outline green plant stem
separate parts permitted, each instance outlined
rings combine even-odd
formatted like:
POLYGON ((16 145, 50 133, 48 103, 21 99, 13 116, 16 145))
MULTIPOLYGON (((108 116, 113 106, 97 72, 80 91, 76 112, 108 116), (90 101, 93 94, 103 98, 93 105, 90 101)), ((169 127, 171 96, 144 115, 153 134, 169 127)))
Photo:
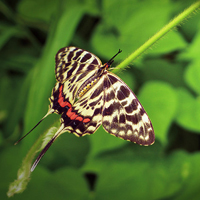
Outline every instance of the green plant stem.
POLYGON ((176 17, 159 31, 140 47, 129 56, 116 67, 111 71, 114 73, 115 73, 119 71, 127 66, 134 60, 144 52, 156 42, 168 32, 178 25, 180 25, 181 22, 188 17, 197 10, 200 6, 200 1, 197 1, 197 2, 193 4, 176 17))

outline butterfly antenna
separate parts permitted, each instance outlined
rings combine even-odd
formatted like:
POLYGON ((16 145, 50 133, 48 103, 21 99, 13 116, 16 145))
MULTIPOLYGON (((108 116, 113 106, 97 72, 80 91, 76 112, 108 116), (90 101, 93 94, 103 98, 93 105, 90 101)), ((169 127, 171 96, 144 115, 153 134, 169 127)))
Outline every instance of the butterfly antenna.
POLYGON ((119 49, 119 51, 106 63, 110 65, 114 62, 114 59, 118 54, 122 52, 123 51, 119 49))
POLYGON ((36 125, 27 133, 21 138, 16 142, 15 143, 14 145, 16 145, 30 133, 44 120, 48 115, 52 113, 52 110, 51 112, 49 111, 36 125))

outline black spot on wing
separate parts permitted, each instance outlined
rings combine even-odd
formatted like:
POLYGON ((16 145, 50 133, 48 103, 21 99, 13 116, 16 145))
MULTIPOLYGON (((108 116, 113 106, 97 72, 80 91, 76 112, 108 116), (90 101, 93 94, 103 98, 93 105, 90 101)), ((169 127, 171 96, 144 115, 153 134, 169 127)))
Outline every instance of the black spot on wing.
POLYGON ((76 85, 72 85, 69 90, 69 92, 72 92, 75 86, 76 85))
POLYGON ((99 64, 97 59, 94 59, 91 64, 98 65, 99 64))
POLYGON ((67 74, 67 78, 69 78, 72 74, 74 70, 75 70, 77 66, 77 62, 75 62, 75 64, 74 62, 71 68, 71 69, 68 70, 67 74))
POLYGON ((89 106, 95 106, 97 103, 98 105, 98 103, 102 98, 102 96, 100 96, 97 100, 90 103, 89 106))
POLYGON ((87 70, 93 70, 97 67, 96 66, 91 64, 91 66, 90 64, 87 68, 87 70))
POLYGON ((88 72, 85 72, 81 74, 76 81, 78 82, 78 81, 82 79, 86 76, 88 72))
POLYGON ((104 80, 104 89, 106 89, 110 88, 111 85, 108 79, 106 77, 104 80))
MULTIPOLYGON (((84 123, 81 122, 81 124, 80 122, 78 126, 76 126, 76 129, 80 129, 78 130, 82 133, 84 132, 86 128, 84 124, 84 123)), ((82 136, 82 134, 78 133, 76 130, 76 133, 80 136, 82 136)))
POLYGON ((77 60, 80 56, 82 54, 83 50, 80 50, 76 52, 74 58, 73 56, 73 60, 77 60))
POLYGON ((113 84, 118 81, 120 80, 118 79, 114 76, 110 74, 108 74, 109 79, 112 84, 113 84))
POLYGON ((122 101, 121 104, 123 106, 127 105, 127 101, 122 101))
POLYGON ((101 94, 102 91, 103 93, 103 87, 99 86, 101 87, 96 88, 96 89, 93 94, 92 94, 90 98, 93 99, 101 94))
POLYGON ((138 104, 138 103, 137 99, 133 99, 131 103, 130 105, 129 103, 129 105, 125 107, 126 112, 129 113, 134 112, 132 111, 137 110, 138 104))
POLYGON ((131 122, 135 124, 139 124, 137 123, 142 120, 141 115, 136 113, 137 114, 131 115, 126 114, 126 119, 131 122))
POLYGON ((119 118, 119 122, 121 123, 125 123, 125 115, 123 114, 121 114, 119 118))
POLYGON ((127 132, 129 130, 133 132, 133 129, 131 125, 127 124, 125 125, 127 132))
POLYGON ((80 61, 81 62, 85 62, 91 58, 93 56, 89 53, 86 53, 82 58, 80 61))
POLYGON ((80 105, 81 107, 85 105, 87 105, 88 100, 87 99, 83 101, 80 103, 80 105))
POLYGON ((69 65, 70 67, 71 63, 72 62, 67 62, 67 63, 64 61, 62 61, 62 66, 61 64, 60 69, 61 71, 61 68, 64 73, 68 68, 69 65))
POLYGON ((112 90, 111 89, 110 93, 107 93, 105 99, 105 101, 109 102, 109 101, 114 99, 115 97, 114 91, 112 90))
POLYGON ((148 145, 152 144, 153 142, 154 144, 155 138, 154 132, 155 131, 151 130, 148 132, 149 136, 148 145))
POLYGON ((112 123, 118 123, 118 117, 116 116, 115 115, 112 121, 112 123))
POLYGON ((132 120, 133 116, 131 115, 126 114, 126 119, 131 122, 132 122, 132 120))
POLYGON ((152 127, 151 123, 145 123, 145 127, 148 128, 152 127))
POLYGON ((117 93, 117 97, 120 101, 125 99, 126 98, 122 91, 119 90, 117 93))
POLYGON ((102 113, 102 107, 100 108, 96 108, 94 112, 94 116, 102 113))
POLYGON ((85 66, 85 64, 80 64, 78 68, 77 72, 82 71, 82 70, 85 66))
POLYGON ((140 112, 139 112, 142 117, 144 113, 146 113, 144 109, 145 108, 140 108, 140 112))
POLYGON ((119 109, 121 106, 119 102, 113 102, 113 103, 108 106, 108 107, 104 109, 103 114, 103 116, 110 115, 112 115, 114 111, 119 110, 119 109))
POLYGON ((130 90, 126 87, 123 85, 120 86, 120 90, 124 95, 125 97, 129 97, 130 93, 130 90))
POLYGON ((114 111, 114 105, 111 104, 109 107, 105 108, 103 112, 103 116, 112 115, 114 111))
POLYGON ((144 135, 144 128, 141 126, 139 129, 139 133, 140 135, 144 135))
POLYGON ((70 82, 73 83, 76 78, 76 76, 73 76, 73 77, 70 82))
POLYGON ((62 74, 58 74, 60 75, 56 76, 57 80, 59 81, 63 80, 64 76, 62 74))
POLYGON ((137 114, 134 114, 132 118, 132 122, 135 124, 139 124, 137 123, 142 120, 141 115, 136 113, 137 114))
POLYGON ((70 51, 67 56, 68 61, 71 61, 73 56, 74 56, 74 51, 70 51))

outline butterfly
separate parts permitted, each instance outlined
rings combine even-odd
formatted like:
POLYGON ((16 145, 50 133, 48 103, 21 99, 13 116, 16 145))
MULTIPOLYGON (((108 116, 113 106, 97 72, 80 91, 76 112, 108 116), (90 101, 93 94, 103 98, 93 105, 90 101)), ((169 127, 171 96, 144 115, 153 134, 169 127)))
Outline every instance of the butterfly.
POLYGON ((55 75, 57 81, 49 99, 50 103, 48 112, 29 132, 16 143, 20 141, 31 132, 34 128, 40 124, 42 120, 48 116, 49 114, 56 113, 61 115, 60 121, 61 125, 57 131, 41 152, 31 167, 31 171, 33 171, 45 153, 56 139, 64 132, 69 132, 73 133, 77 136, 83 136, 87 134, 93 134, 99 127, 102 123, 104 130, 115 136, 138 144, 147 146, 153 144, 155 140, 154 130, 151 122, 146 112, 135 95, 127 85, 117 76, 108 70, 115 58, 121 51, 121 50, 106 63, 102 64, 100 59, 93 54, 85 50, 71 46, 59 50, 56 55, 55 75))

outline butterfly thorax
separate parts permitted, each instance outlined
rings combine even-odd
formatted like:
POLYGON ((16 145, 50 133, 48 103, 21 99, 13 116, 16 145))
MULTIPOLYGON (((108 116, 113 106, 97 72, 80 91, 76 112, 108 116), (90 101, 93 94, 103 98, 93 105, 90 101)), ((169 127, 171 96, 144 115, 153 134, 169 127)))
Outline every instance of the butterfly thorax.
POLYGON ((91 77, 85 81, 79 89, 76 96, 77 99, 81 98, 88 90, 96 84, 103 74, 107 73, 107 68, 109 67, 105 64, 101 67, 100 67, 94 75, 94 76, 91 77))

